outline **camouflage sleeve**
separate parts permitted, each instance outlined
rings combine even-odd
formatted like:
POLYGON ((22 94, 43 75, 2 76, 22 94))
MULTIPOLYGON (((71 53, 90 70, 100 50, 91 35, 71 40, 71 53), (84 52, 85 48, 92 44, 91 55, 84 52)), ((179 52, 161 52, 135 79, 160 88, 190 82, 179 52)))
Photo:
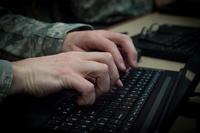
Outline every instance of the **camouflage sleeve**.
MULTIPOLYGON (((92 23, 109 23, 117 21, 127 17, 142 15, 143 14, 151 11, 153 7, 153 0, 125 0, 127 1, 121 0, 75 0, 70 0, 71 8, 71 9, 73 13, 77 18, 83 22, 92 23)), ((67 1, 69 0, 64 0, 67 1)))
POLYGON ((3 8, 0 7, 0 50, 4 52, 8 53, 17 57, 24 58, 31 57, 40 56, 59 53, 63 44, 63 40, 66 35, 69 31, 76 30, 82 30, 89 29, 93 28, 89 25, 81 24, 75 24, 53 23, 46 23, 38 21, 34 19, 29 18, 18 15, 15 15, 10 13, 3 8))
POLYGON ((11 86, 12 80, 13 78, 12 67, 10 63, 10 62, 4 60, 0 60, 0 104, 4 98, 5 98, 8 93, 11 86))

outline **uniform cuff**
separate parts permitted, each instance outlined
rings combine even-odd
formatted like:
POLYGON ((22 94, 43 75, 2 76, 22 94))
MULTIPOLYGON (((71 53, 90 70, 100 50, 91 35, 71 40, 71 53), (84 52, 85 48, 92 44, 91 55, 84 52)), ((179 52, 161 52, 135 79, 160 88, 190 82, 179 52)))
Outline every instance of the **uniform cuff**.
POLYGON ((59 23, 55 23, 54 26, 49 29, 46 36, 44 41, 42 50, 44 54, 45 55, 56 54, 61 52, 62 50, 63 45, 64 41, 65 38, 68 33, 73 31, 88 30, 92 30, 93 28, 92 26, 84 24, 69 24, 59 23))
POLYGON ((13 77, 13 73, 12 66, 10 62, 4 60, 0 60, 0 104, 6 96, 7 96, 9 91, 11 87, 13 77))

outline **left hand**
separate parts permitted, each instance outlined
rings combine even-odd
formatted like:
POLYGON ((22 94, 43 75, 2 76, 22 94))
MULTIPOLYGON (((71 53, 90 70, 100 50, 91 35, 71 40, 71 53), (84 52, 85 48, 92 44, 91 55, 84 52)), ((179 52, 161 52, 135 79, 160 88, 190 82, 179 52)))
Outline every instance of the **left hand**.
POLYGON ((77 52, 71 51, 73 52, 67 52, 59 54, 48 56, 38 57, 25 59, 20 61, 12 62, 13 72, 13 79, 11 87, 9 94, 19 93, 23 92, 37 96, 43 96, 57 92, 64 89, 73 89, 81 93, 81 95, 78 100, 78 104, 83 105, 89 104, 93 104, 96 98, 97 97, 102 94, 109 91, 112 85, 117 85, 122 87, 123 85, 120 80, 118 71, 111 54, 106 52, 77 52), (93 82, 95 79, 95 83, 93 82))
POLYGON ((65 39, 62 51, 64 52, 73 51, 102 51, 111 53, 113 57, 117 67, 120 70, 126 70, 126 64, 127 64, 133 68, 137 66, 137 53, 135 48, 130 37, 126 35, 119 33, 109 31, 101 30, 92 30, 90 31, 76 31, 68 33, 68 34, 65 39))

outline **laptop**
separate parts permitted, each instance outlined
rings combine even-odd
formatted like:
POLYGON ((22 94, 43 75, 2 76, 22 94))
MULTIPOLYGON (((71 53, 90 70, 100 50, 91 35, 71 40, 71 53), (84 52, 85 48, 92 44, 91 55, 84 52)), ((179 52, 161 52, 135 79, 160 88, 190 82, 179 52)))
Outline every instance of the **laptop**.
POLYGON ((76 99, 79 94, 74 92, 64 91, 45 97, 35 97, 24 94, 20 94, 8 97, 0 106, 0 131, 19 130, 23 130, 37 132, 35 131, 62 132, 101 132, 109 133, 113 132, 115 133, 134 132, 138 133, 167 132, 175 119, 181 107, 190 94, 196 87, 200 78, 199 68, 200 64, 198 60, 200 56, 188 62, 190 63, 178 72, 158 69, 144 68, 138 68, 133 70, 129 70, 128 72, 121 75, 121 79, 124 83, 124 88, 117 88, 113 87, 111 91, 100 96, 92 106, 78 106, 76 103, 76 99))

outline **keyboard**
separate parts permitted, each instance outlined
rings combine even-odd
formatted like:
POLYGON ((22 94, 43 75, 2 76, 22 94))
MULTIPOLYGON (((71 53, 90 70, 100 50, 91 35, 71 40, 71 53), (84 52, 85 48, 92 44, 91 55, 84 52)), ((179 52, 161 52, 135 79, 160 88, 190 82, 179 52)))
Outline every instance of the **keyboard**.
POLYGON ((136 47, 142 50, 142 55, 171 60, 182 62, 187 62, 187 60, 197 53, 200 52, 200 28, 184 27, 186 26, 169 25, 165 24, 163 25, 153 24, 148 28, 144 27, 141 32, 141 33, 137 35, 132 37, 132 39, 136 47))
POLYGON ((106 93, 99 97, 93 105, 89 106, 78 106, 76 103, 76 95, 72 95, 71 97, 67 97, 57 106, 55 111, 44 125, 45 129, 64 132, 104 132, 113 133, 111 132, 120 133, 129 132, 133 128, 136 121, 139 115, 155 86, 161 76, 162 70, 147 69, 142 68, 138 68, 133 70, 129 70, 124 74, 121 75, 121 79, 124 84, 124 88, 118 88, 116 87, 112 88, 110 92, 106 93))

